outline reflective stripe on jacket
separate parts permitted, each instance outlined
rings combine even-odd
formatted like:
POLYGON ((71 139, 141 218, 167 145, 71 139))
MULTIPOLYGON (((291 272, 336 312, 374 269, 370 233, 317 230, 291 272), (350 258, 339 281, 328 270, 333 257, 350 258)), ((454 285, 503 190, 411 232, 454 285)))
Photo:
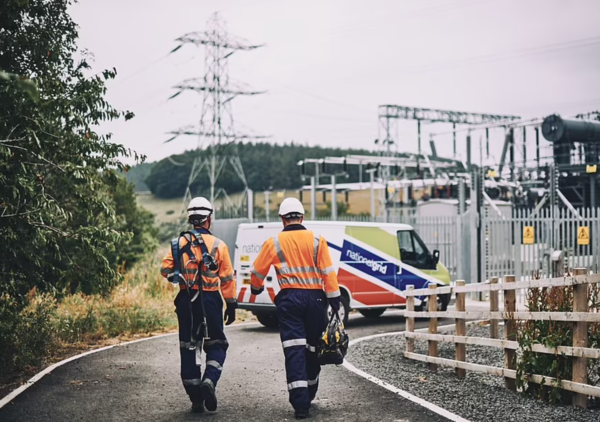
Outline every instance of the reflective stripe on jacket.
POLYGON ((272 264, 274 266, 281 289, 291 288, 298 289, 324 289, 327 296, 332 298, 340 295, 339 287, 336 273, 331 260, 327 243, 321 236, 317 236, 311 231, 306 230, 300 225, 294 225, 287 228, 276 236, 266 241, 263 246, 251 269, 251 288, 253 295, 262 292, 264 281, 272 264))
MULTIPOLYGON (((221 289, 224 298, 226 302, 236 302, 236 286, 232 267, 227 246, 223 241, 208 233, 208 231, 204 230, 202 236, 210 255, 214 257, 218 264, 219 268, 217 273, 210 272, 203 265, 202 278, 203 291, 217 291, 221 289)), ((201 261, 202 252, 199 246, 191 246, 197 261, 192 261, 187 253, 181 253, 181 272, 188 283, 194 281, 198 270, 198 261, 201 261)), ((171 249, 162 261, 161 268, 161 274, 165 277, 169 279, 174 272, 175 267, 171 249)), ((190 241, 185 237, 181 237, 179 241, 180 249, 184 247, 190 241)), ((197 290, 199 286, 195 285, 191 288, 197 290)), ((175 280, 169 280, 173 282, 178 282, 175 280)), ((182 289, 186 287, 181 286, 182 289)))

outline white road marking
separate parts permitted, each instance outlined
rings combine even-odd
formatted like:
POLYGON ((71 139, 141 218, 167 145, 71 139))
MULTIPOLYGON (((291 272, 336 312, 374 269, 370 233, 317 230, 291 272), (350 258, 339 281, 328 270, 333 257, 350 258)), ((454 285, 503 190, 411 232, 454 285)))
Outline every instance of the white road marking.
MULTIPOLYGON (((471 422, 455 414, 432 403, 411 394, 373 376, 357 368, 345 359, 343 366, 350 371, 412 402, 421 406, 454 422, 471 422)), ((349 346, 365 341, 387 336, 402 335, 405 331, 392 332, 377 334, 361 337, 350 341, 349 346)), ((442 332, 449 331, 455 327, 455 323, 438 327, 438 331, 442 332)), ((420 332, 428 331, 428 328, 414 330, 420 332)), ((473 325, 480 321, 467 322, 467 325, 473 325)))
MULTIPOLYGON (((121 343, 92 350, 79 354, 63 360, 52 365, 39 372, 18 388, 14 390, 2 399, 0 401, 0 409, 12 401, 22 393, 41 379, 46 375, 51 373, 55 369, 68 363, 86 356, 96 353, 111 349, 115 347, 127 346, 136 343, 144 341, 152 340, 164 337, 179 334, 175 332, 176 333, 168 333, 121 343)), ((226 329, 255 325, 259 325, 259 322, 250 322, 226 326, 226 329)))

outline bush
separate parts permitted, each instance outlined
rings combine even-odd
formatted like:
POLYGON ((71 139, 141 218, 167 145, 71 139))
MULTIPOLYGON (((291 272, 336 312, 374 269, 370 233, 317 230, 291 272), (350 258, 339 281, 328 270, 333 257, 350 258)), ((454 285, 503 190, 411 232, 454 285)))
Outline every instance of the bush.
MULTIPOLYGON (((523 321, 519 324, 518 335, 518 340, 520 348, 520 358, 517 364, 517 386, 527 394, 539 399, 559 404, 566 404, 571 402, 572 392, 560 389, 560 380, 572 380, 572 357, 559 354, 554 355, 550 354, 532 352, 532 344, 540 344, 552 348, 559 346, 573 346, 573 323, 556 321, 523 321), (536 374, 556 378, 558 382, 551 385, 540 385, 527 382, 526 378, 527 374, 536 374)), ((573 312, 573 286, 548 288, 534 289, 529 290, 527 297, 527 306, 530 312, 573 312)), ((588 366, 588 384, 593 385, 600 385, 600 361, 590 359, 588 366)), ((588 326, 588 347, 600 348, 600 324, 591 322, 588 326)), ((591 304, 590 311, 597 313, 600 309, 600 288, 596 285, 590 285, 588 295, 591 304)))
POLYGON ((46 293, 41 294, 34 289, 27 295, 19 300, 7 293, 0 295, 0 384, 41 365, 45 359, 63 348, 75 345, 79 348, 84 347, 103 339, 149 333, 174 329, 177 325, 173 302, 176 290, 159 273, 159 260, 164 250, 156 254, 152 254, 123 275, 122 282, 107 295, 86 295, 81 292, 58 299, 46 293))
POLYGON ((55 301, 48 295, 41 295, 32 299, 30 303, 24 308, 13 298, 7 294, 3 294, 0 299, 0 378, 4 378, 40 365, 44 359, 53 349, 55 345, 55 332, 52 321, 55 310, 55 301))

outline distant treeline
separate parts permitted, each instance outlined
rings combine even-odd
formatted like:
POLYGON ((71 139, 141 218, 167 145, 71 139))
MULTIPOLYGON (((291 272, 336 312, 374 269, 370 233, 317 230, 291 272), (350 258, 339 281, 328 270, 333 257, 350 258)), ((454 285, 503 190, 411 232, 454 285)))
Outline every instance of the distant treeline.
MULTIPOLYGON (((323 158, 328 156, 337 157, 353 154, 358 155, 374 155, 372 151, 362 150, 313 147, 293 143, 282 145, 263 143, 241 143, 228 146, 220 151, 221 156, 239 155, 249 188, 256 191, 271 189, 297 189, 310 180, 302 181, 302 168, 296 164, 306 158, 323 158)), ((198 153, 190 151, 153 163, 134 167, 128 174, 128 179, 136 184, 136 191, 145 190, 139 182, 144 182, 148 189, 156 196, 162 198, 180 197, 184 194, 193 161, 198 153), (144 180, 144 173, 149 170, 149 174, 144 180)), ((223 188, 230 193, 242 191, 244 186, 231 165, 226 165, 218 179, 217 188, 223 188)), ((207 194, 210 185, 205 169, 192 185, 193 195, 207 194)), ((338 178, 338 183, 359 181, 359 166, 348 166, 348 178, 338 178)), ((314 175, 315 169, 314 164, 306 164, 305 171, 306 175, 314 175)), ((342 165, 330 166, 326 169, 328 173, 342 171, 342 165)), ((363 167, 363 180, 368 180, 368 176, 363 167)), ((203 157, 209 154, 205 151, 199 152, 203 157)))

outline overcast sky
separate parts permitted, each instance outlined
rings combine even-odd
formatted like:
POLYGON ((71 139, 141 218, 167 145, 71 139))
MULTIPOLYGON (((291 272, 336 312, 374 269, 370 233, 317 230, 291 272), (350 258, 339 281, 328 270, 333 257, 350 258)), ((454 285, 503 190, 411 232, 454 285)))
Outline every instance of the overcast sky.
MULTIPOLYGON (((530 118, 557 112, 564 116, 600 109, 600 0, 305 0, 296 2, 275 0, 82 0, 70 10, 81 31, 79 45, 95 54, 94 71, 116 67, 120 76, 109 84, 108 100, 117 108, 133 110, 136 116, 132 121, 107 125, 105 129, 114 132, 114 140, 148 156, 149 162, 195 147, 198 139, 185 136, 165 145, 166 132, 199 121, 201 95, 189 92, 167 102, 175 84, 183 79, 204 75, 204 50, 188 45, 173 54, 167 55, 178 44, 173 40, 186 33, 205 29, 209 16, 219 10, 231 33, 266 47, 250 52, 236 52, 229 61, 231 79, 246 83, 253 89, 269 91, 265 95, 236 99, 233 107, 237 131, 273 136, 268 142, 294 142, 333 147, 376 148, 373 142, 379 135, 377 114, 380 103, 519 116, 530 118)), ((417 152, 416 121, 401 123, 399 151, 417 152)), ((428 133, 448 132, 450 124, 430 124, 423 127, 423 152, 429 153, 428 133)), ((438 155, 452 157, 452 136, 436 137, 438 155)), ((492 131, 491 155, 498 161, 502 150, 502 129, 492 131)), ((533 132, 527 134, 529 160, 535 155, 533 132)), ((464 160, 465 133, 458 134, 458 152, 464 160)), ((474 132, 474 159, 478 162, 480 132, 474 132)), ((516 160, 523 160, 519 149, 516 160)))

